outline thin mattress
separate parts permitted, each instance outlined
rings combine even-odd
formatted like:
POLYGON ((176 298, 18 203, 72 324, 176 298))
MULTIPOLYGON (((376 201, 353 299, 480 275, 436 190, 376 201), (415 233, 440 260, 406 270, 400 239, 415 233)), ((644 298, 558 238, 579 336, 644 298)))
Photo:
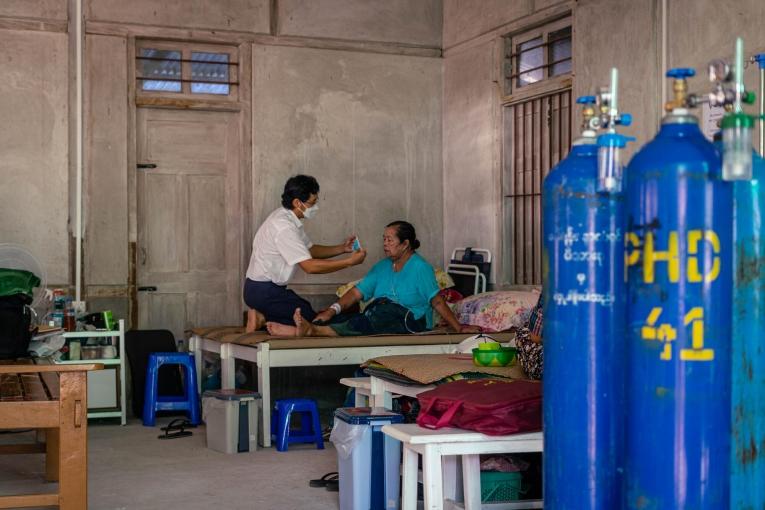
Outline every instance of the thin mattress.
MULTIPOLYGON (((267 341, 270 349, 296 349, 379 346, 456 344, 473 335, 464 333, 448 333, 441 331, 437 331, 420 334, 398 335, 382 335, 339 337, 299 337, 293 338, 275 337, 263 331, 245 333, 244 327, 208 327, 192 329, 190 334, 223 343, 254 346, 267 341)), ((514 332, 502 332, 486 334, 500 342, 508 342, 514 338, 514 332)))

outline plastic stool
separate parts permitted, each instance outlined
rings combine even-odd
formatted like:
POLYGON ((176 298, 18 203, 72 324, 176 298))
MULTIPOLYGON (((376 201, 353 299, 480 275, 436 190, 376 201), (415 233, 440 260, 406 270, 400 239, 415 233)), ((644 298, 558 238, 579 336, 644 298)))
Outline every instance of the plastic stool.
POLYGON ((275 439, 277 451, 287 451, 289 443, 315 443, 318 449, 324 449, 324 444, 317 406, 315 401, 310 399, 283 399, 275 402, 271 426, 271 432, 275 439), (293 413, 301 413, 301 427, 299 431, 290 431, 290 418, 293 413))
POLYGON ((179 410, 188 412, 190 423, 197 426, 200 422, 200 404, 197 392, 197 384, 195 362, 192 354, 175 352, 150 353, 147 369, 145 387, 145 392, 143 412, 143 426, 155 426, 155 416, 157 411, 172 411, 179 410), (184 383, 184 395, 178 396, 162 396, 158 395, 157 385, 159 368, 163 365, 173 364, 182 366, 185 372, 184 383))

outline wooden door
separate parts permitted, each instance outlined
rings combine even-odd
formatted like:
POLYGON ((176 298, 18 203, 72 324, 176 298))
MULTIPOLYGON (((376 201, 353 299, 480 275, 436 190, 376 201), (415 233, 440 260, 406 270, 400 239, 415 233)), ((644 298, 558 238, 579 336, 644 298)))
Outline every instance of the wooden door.
POLYGON ((178 338, 183 338, 185 330, 193 327, 241 323, 241 281, 240 256, 242 239, 239 179, 239 134, 237 113, 144 108, 137 110, 137 235, 136 266, 138 293, 138 324, 140 329, 169 329, 178 338))

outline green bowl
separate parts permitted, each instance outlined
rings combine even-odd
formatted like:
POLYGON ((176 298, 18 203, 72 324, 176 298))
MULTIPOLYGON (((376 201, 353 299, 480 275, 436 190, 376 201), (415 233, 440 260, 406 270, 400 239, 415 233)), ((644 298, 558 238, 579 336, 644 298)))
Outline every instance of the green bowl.
POLYGON ((490 367, 500 367, 509 365, 515 358, 517 350, 513 347, 503 347, 499 350, 487 350, 473 349, 473 361, 475 366, 490 367))

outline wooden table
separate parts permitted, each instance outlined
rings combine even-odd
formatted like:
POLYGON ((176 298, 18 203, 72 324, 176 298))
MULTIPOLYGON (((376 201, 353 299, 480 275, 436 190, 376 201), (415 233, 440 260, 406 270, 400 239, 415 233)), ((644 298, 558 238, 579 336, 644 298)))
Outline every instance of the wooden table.
MULTIPOLYGON (((464 506, 465 510, 495 509, 500 510, 542 508, 542 502, 535 500, 481 505, 480 476, 480 454, 535 452, 543 452, 543 439, 542 432, 525 433, 502 436, 488 436, 480 433, 453 428, 444 428, 436 430, 426 429, 414 424, 392 424, 381 427, 383 433, 402 442, 403 447, 402 480, 402 510, 417 510, 417 502, 418 454, 423 456, 422 468, 423 472, 424 504, 425 510, 442 510, 446 504, 448 508, 463 508, 461 504, 454 500, 444 498, 444 475, 442 470, 449 468, 442 463, 448 456, 461 456, 464 497, 464 506)), ((456 480, 455 471, 451 472, 451 479, 456 480)))
POLYGON ((14 445, 0 445, 0 454, 6 454, 46 452, 46 480, 59 482, 59 492, 51 493, 0 496, 0 508, 20 508, 42 506, 58 506, 62 510, 85 510, 87 506, 87 371, 103 369, 102 364, 52 365, 15 364, 0 361, 0 429, 43 429, 47 438, 45 445, 38 443, 14 445))

